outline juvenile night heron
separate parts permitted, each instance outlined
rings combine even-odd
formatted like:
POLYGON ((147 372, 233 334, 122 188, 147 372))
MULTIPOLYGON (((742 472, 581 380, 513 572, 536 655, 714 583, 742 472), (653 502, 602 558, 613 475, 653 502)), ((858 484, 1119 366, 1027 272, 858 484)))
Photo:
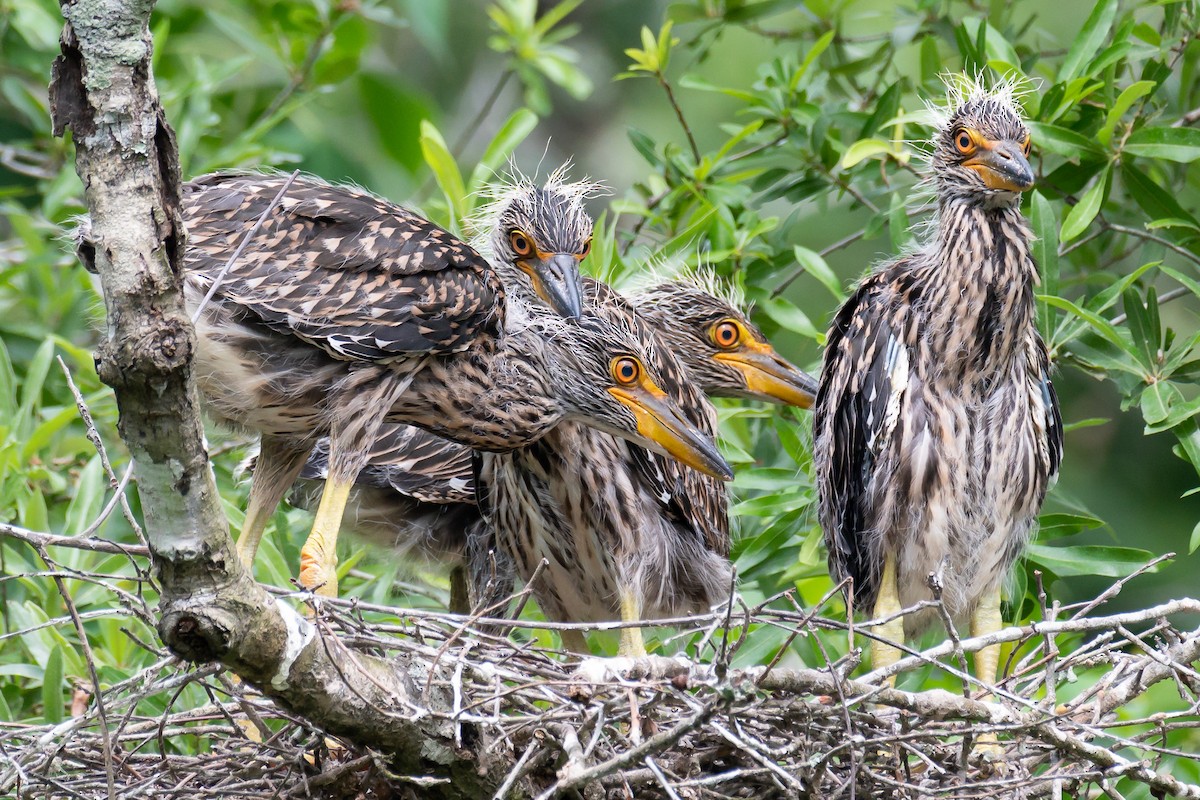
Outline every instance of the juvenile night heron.
MULTIPOLYGON (((931 164, 938 209, 928 238, 912 252, 881 266, 863 280, 830 325, 814 418, 815 456, 820 514, 834 579, 853 578, 853 603, 881 619, 933 596, 927 579, 944 565, 942 602, 955 622, 969 621, 973 635, 995 631, 1001 626, 1000 593, 1008 571, 1026 544, 1047 490, 1056 478, 1062 454, 1062 426, 1046 348, 1035 326, 1033 289, 1039 278, 1030 250, 1031 231, 1020 211, 1020 194, 1032 187, 1035 175, 1029 163, 1030 134, 1008 89, 988 90, 976 86, 952 95, 948 114, 933 138, 931 164)), ((933 608, 881 626, 877 632, 893 642, 918 633, 937 617, 933 608)), ((995 683, 1000 647, 990 647, 976 654, 975 673, 984 684, 995 683)), ((899 650, 876 643, 872 665, 878 669, 899 659, 899 650)))
MULTIPOLYGON (((529 444, 565 419, 598 426, 722 476, 729 471, 710 440, 685 421, 658 388, 632 333, 595 316, 571 324, 523 295, 513 274, 507 300, 500 278, 525 269, 501 262, 494 271, 475 251, 423 218, 359 190, 301 178, 289 188, 228 273, 217 282, 229 256, 287 180, 277 175, 212 175, 187 184, 183 203, 189 234, 185 281, 186 300, 193 310, 215 283, 218 288, 198 321, 197 379, 211 412, 219 421, 261 434, 261 448, 239 549, 249 561, 268 517, 320 438, 330 436, 330 468, 311 534, 302 551, 301 583, 336 595, 335 543, 347 496, 384 421, 410 423, 480 449, 504 450, 529 444)), ((548 262, 531 244, 525 254, 514 236, 512 243, 534 273, 548 262)))
MULTIPOLYGON (((548 617, 562 621, 602 621, 620 615, 627 620, 710 607, 729 591, 728 534, 724 488, 609 437, 571 426, 562 426, 541 443, 496 460, 483 480, 486 491, 500 480, 501 488, 491 493, 491 517, 499 520, 498 565, 514 560, 527 580, 544 554, 552 565, 533 589, 548 617), (622 608, 623 590, 630 605, 622 608)), ((684 386, 693 383, 706 394, 764 399, 808 407, 816 391, 815 381, 777 355, 760 332, 711 280, 665 282, 633 297, 639 317, 653 329, 657 351, 674 350, 684 368, 676 379, 662 384, 690 397, 688 406, 702 423, 715 428, 706 403, 684 386)), ((382 433, 351 497, 346 525, 385 547, 406 553, 451 554, 460 562, 472 536, 481 548, 492 530, 472 519, 456 495, 474 485, 468 448, 445 441, 439 449, 430 434, 394 426, 382 433)), ((600 295, 608 314, 629 315, 632 309, 602 285, 584 279, 587 292, 600 295)), ((477 592, 489 574, 488 561, 472 563, 477 592)), ((640 652, 641 641, 632 631, 621 640, 626 652, 640 652)), ((567 633, 566 642, 577 651, 584 647, 583 638, 567 633)), ((307 475, 321 476, 320 457, 310 460, 307 475)))

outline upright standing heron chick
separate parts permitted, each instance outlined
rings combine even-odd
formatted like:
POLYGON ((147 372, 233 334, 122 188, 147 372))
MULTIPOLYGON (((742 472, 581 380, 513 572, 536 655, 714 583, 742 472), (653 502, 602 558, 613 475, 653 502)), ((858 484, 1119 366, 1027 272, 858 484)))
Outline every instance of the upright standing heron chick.
MULTIPOLYGON (((944 567, 942 600, 954 621, 969 620, 973 635, 987 634, 1001 627, 1000 591, 1011 566, 1025 546, 1046 493, 1057 477, 1062 451, 1062 426, 1047 350, 1035 327, 1034 289, 1039 277, 1029 248, 1033 233, 1020 212, 1020 196, 1035 184, 1029 160, 1031 136, 1007 87, 990 91, 978 85, 952 95, 946 119, 933 136, 931 166, 938 211, 924 243, 867 276, 837 314, 829 330, 814 419, 815 453, 820 515, 834 579, 853 578, 853 603, 883 619, 932 596, 927 578, 944 567)), ((898 642, 919 632, 937 617, 928 609, 877 628, 883 638, 898 642)), ((1000 647, 989 647, 976 654, 975 673, 984 684, 995 683, 1000 647)), ((873 649, 873 666, 878 669, 898 660, 899 650, 877 643, 873 649)))

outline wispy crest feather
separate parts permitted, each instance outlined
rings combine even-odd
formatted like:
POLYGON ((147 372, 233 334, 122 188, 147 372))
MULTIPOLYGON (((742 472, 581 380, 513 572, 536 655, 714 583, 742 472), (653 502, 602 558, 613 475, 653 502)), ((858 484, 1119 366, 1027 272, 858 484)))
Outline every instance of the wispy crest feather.
POLYGON ((481 203, 477 211, 464 222, 464 229, 474 247, 489 258, 495 255, 492 239, 505 211, 515 204, 529 205, 525 216, 535 216, 532 206, 538 190, 560 195, 583 211, 583 204, 586 199, 611 194, 609 188, 602 183, 585 177, 577 181, 570 181, 568 176, 573 163, 569 160, 551 172, 540 185, 536 173, 527 177, 511 160, 505 173, 496 173, 495 179, 480 190, 481 203))
POLYGON ((712 265, 703 261, 694 266, 681 259, 667 257, 651 261, 645 270, 627 278, 621 286, 621 292, 636 302, 637 298, 664 284, 675 283, 695 289, 718 300, 744 315, 749 317, 750 309, 743 288, 735 282, 719 275, 712 265))

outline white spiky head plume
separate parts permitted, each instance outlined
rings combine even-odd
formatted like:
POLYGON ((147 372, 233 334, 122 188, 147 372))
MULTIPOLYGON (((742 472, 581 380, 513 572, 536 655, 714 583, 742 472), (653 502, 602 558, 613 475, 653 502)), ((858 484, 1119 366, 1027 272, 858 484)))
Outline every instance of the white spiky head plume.
POLYGON ((510 160, 507 170, 480 191, 481 203, 477 211, 464 224, 473 246, 489 258, 506 258, 505 240, 513 226, 532 236, 545 239, 543 250, 547 252, 578 245, 591 237, 592 221, 585 208, 585 200, 610 193, 605 185, 586 177, 576 181, 569 180, 570 160, 556 168, 540 184, 536 174, 528 177, 510 160))

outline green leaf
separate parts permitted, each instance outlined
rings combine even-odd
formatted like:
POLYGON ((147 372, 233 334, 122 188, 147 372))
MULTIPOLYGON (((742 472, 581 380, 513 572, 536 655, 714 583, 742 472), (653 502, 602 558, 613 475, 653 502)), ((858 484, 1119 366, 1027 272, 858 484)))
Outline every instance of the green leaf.
MULTIPOLYGON (((1054 208, 1040 191, 1034 190, 1031 199, 1031 222, 1036 239, 1033 244, 1033 256, 1040 272, 1043 292, 1049 295, 1057 295, 1059 291, 1058 234, 1059 225, 1054 208)), ((1052 317, 1049 307, 1042 303, 1041 310, 1041 330, 1047 334, 1051 329, 1052 317)))
POLYGON ((1084 67, 1097 51, 1106 39, 1113 23, 1118 7, 1118 0, 1099 0, 1082 26, 1066 56, 1059 71, 1057 82, 1065 83, 1081 75, 1084 67))
POLYGON ((1084 309, 1062 297, 1045 295, 1038 295, 1042 300, 1051 305, 1068 311, 1085 321, 1099 334, 1108 341, 1136 359, 1138 354, 1131 344, 1125 340, 1111 323, 1092 311, 1084 309))
POLYGON ((1131 335, 1135 344, 1140 348, 1141 356, 1140 362, 1148 373, 1153 373, 1161 339, 1157 315, 1157 301, 1152 287, 1147 298, 1147 304, 1143 304, 1142 300, 1135 288, 1129 288, 1123 294, 1124 306, 1131 335))
POLYGON ((1193 529, 1189 542, 1189 547, 1188 551, 1189 555, 1194 554, 1199 547, 1200 549, 1200 523, 1199 521, 1193 529))
POLYGON ((1153 81, 1138 81, 1123 90, 1108 112, 1105 124, 1097 134, 1097 138, 1105 147, 1110 144, 1113 132, 1118 121, 1132 106, 1136 101, 1149 94, 1157 84, 1153 81))
POLYGON ((1100 527, 1104 524, 1102 520, 1088 514, 1056 513, 1046 513, 1039 518, 1038 539, 1043 540, 1063 538, 1084 531, 1100 527))
POLYGON ((16 414, 17 407, 17 380, 7 346, 4 341, 0 338, 0 424, 8 424, 16 414))
POLYGON ((472 195, 483 186, 528 135, 536 128, 538 121, 537 115, 528 109, 522 108, 514 112, 503 124, 492 139, 471 175, 470 182, 472 189, 472 195))
POLYGON ((837 32, 836 29, 831 29, 821 36, 809 49, 800 65, 793 74, 790 81, 790 91, 796 91, 801 81, 811 66, 816 60, 832 43, 837 32))
POLYGON ((840 280, 819 253, 799 245, 792 248, 797 262, 805 272, 811 275, 827 289, 839 303, 846 298, 840 280))
POLYGON ((1191 128, 1149 127, 1134 132, 1127 140, 1123 150, 1130 155, 1155 158, 1184 163, 1189 163, 1200 158, 1200 130, 1191 128))
POLYGON ((1166 420, 1170 413, 1171 396, 1169 391, 1172 387, 1168 384, 1161 382, 1153 382, 1142 393, 1139 400, 1146 425, 1153 426, 1166 420))
POLYGON ((466 191, 460 171, 454 158, 437 128, 427 120, 422 120, 420 126, 420 144, 425 161, 431 169, 453 212, 456 221, 460 223, 465 217, 466 191))
POLYGON ((876 138, 869 138, 854 142, 844 153, 840 166, 844 169, 848 169, 869 158, 879 155, 891 154, 895 148, 891 142, 876 138))
POLYGON ((756 306, 775 322, 784 328, 801 334, 809 338, 817 339, 821 334, 812 323, 807 315, 788 300, 780 297, 766 297, 756 301, 756 306))
POLYGON ((888 215, 889 233, 894 251, 899 252, 905 249, 912 242, 912 232, 908 220, 904 198, 898 193, 892 193, 888 215))
POLYGON ((46 662, 42 686, 43 717, 48 724, 57 724, 63 721, 65 708, 63 680, 63 653, 60 645, 55 645, 50 652, 46 662))
MULTIPOLYGON (((1027 557, 1031 562, 1043 566, 1059 577, 1078 576, 1096 576, 1119 578, 1132 574, 1154 558, 1153 554, 1148 551, 1134 548, 1112 546, 1082 545, 1058 547, 1034 543, 1028 546, 1027 557)), ((1159 565, 1149 571, 1157 572, 1159 565)))
POLYGON ((1152 219, 1180 219, 1200 228, 1200 222, 1190 213, 1168 192, 1135 165, 1131 159, 1124 159, 1121 164, 1121 174, 1125 188, 1146 214, 1152 219))
POLYGON ((1076 205, 1069 210, 1063 222, 1060 237, 1062 242, 1067 242, 1075 238, 1085 231, 1100 211, 1108 181, 1110 170, 1106 167, 1100 177, 1084 195, 1076 205))
POLYGON ((1085 428, 1103 426, 1110 423, 1112 419, 1106 418, 1089 418, 1073 422, 1064 424, 1064 431, 1069 432, 1085 428))
POLYGON ((1105 151, 1091 139, 1068 128, 1043 122, 1031 121, 1028 124, 1032 134, 1034 146, 1067 158, 1078 164, 1081 156, 1087 156, 1098 159, 1104 157, 1105 151))

